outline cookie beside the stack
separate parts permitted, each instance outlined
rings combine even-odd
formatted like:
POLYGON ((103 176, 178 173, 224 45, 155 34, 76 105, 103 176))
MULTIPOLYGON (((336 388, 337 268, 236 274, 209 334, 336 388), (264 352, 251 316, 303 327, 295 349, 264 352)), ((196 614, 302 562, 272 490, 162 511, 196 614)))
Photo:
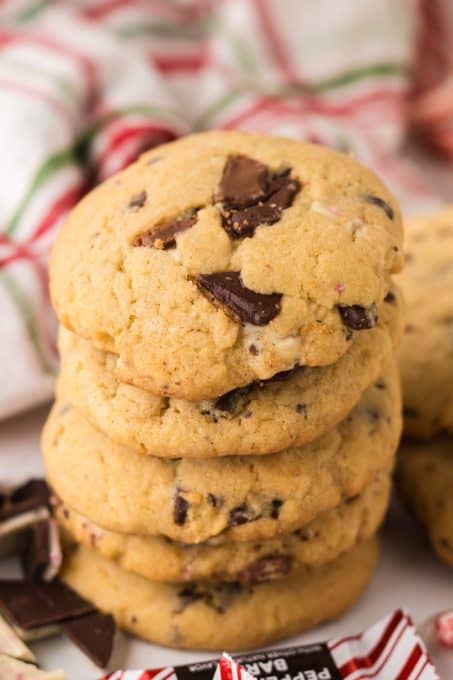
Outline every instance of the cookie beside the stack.
POLYGON ((157 148, 89 194, 72 213, 57 240, 50 263, 52 296, 62 326, 59 340, 62 362, 55 404, 43 434, 43 451, 48 478, 57 498, 55 513, 74 546, 68 551, 63 578, 80 593, 114 615, 120 625, 146 639, 177 647, 242 649, 264 644, 337 616, 359 597, 372 573, 377 554, 376 533, 387 507, 392 467, 401 427, 399 379, 393 351, 400 332, 401 299, 390 277, 401 268, 402 228, 397 205, 379 181, 352 159, 322 148, 273 137, 228 132, 197 135, 157 148))
POLYGON ((438 556, 453 567, 453 293, 453 208, 449 207, 435 214, 413 219, 407 223, 407 265, 401 280, 407 302, 406 324, 400 359, 403 385, 405 442, 399 454, 398 475, 399 490, 404 501, 425 526, 429 538, 438 556))

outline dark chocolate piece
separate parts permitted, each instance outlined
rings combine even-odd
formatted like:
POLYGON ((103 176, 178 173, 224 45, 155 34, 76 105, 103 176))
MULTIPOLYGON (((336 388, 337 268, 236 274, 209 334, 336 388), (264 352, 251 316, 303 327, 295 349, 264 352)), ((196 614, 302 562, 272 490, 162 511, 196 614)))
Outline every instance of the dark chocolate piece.
POLYGON ((158 249, 163 250, 175 247, 176 243, 176 235, 191 228, 197 222, 197 214, 195 210, 174 220, 170 220, 147 231, 135 237, 131 244, 135 247, 152 247, 158 249))
POLYGON ((100 668, 104 668, 107 664, 112 654, 115 631, 116 630, 114 620, 112 616, 96 612, 62 623, 63 632, 100 668))
POLYGON ((147 198, 147 192, 144 190, 139 193, 133 196, 130 200, 127 206, 128 209, 136 211, 140 209, 145 205, 147 198))
POLYGON ((292 562, 291 557, 283 555, 276 555, 261 558, 252 563, 242 571, 239 577, 240 583, 247 586, 262 582, 276 579, 286 575, 290 572, 292 562))
POLYGON ((218 583, 220 584, 202 586, 198 584, 189 584, 185 586, 178 592, 179 604, 178 608, 173 613, 182 613, 187 607, 196 602, 201 601, 207 606, 213 609, 220 614, 224 613, 232 603, 237 595, 242 591, 243 587, 241 583, 218 583))
POLYGON ((252 509, 245 503, 240 504, 242 505, 237 506, 230 511, 228 526, 231 527, 238 526, 257 519, 260 517, 254 515, 252 509))
POLYGON ((257 384, 254 382, 241 388, 236 388, 225 394, 217 398, 214 403, 214 409, 222 411, 232 413, 237 410, 238 402, 248 395, 257 384))
POLYGON ((389 291, 384 298, 384 302, 387 303, 392 304, 396 301, 396 297, 394 293, 391 291, 389 291))
POLYGON ((186 522, 189 505, 188 501, 182 497, 178 490, 175 496, 173 515, 174 520, 175 524, 182 526, 186 522))
POLYGON ((304 367, 297 364, 290 369, 283 371, 278 372, 269 378, 259 381, 260 386, 270 383, 281 382, 288 380, 296 374, 304 369, 304 367))
POLYGON ((56 623, 89 613, 94 611, 94 607, 57 579, 49 583, 12 580, 1 580, 0 585, 0 610, 11 623, 27 630, 56 623))
POLYGON ((208 493, 207 497, 207 501, 210 506, 214 508, 220 508, 222 507, 224 502, 222 498, 211 493, 208 493))
POLYGON ((302 414, 306 412, 307 408, 306 404, 302 403, 297 403, 296 406, 296 411, 298 414, 302 414))
POLYGON ((18 487, 10 494, 6 494, 0 507, 0 521, 16 517, 26 512, 42 507, 50 507, 50 491, 45 481, 38 479, 32 479, 18 487))
POLYGON ((33 525, 30 531, 30 536, 28 541, 22 554, 22 565, 26 578, 30 580, 43 580, 44 574, 49 565, 50 553, 50 526, 49 521, 43 520, 33 525))
POLYGON ((186 609, 190 605, 197 601, 204 599, 204 593, 197 591, 197 586, 193 584, 188 584, 181 589, 178 593, 178 597, 181 603, 175 613, 180 613, 186 609))
POLYGON ((278 518, 280 514, 280 509, 284 502, 280 499, 276 498, 271 501, 271 506, 270 517, 273 519, 278 519, 278 518))
POLYGON ((266 198, 262 200, 258 203, 242 210, 233 211, 227 208, 222 215, 222 225, 229 235, 233 238, 251 237, 258 226, 263 224, 270 225, 274 224, 280 220, 284 209, 290 207, 296 194, 300 187, 298 181, 290 177, 287 174, 276 176, 270 183, 266 198))
POLYGON ((236 320, 258 326, 266 325, 280 313, 282 294, 276 293, 266 294, 258 293, 244 286, 239 272, 227 272, 229 271, 198 275, 195 280, 196 284, 204 295, 212 302, 219 305, 236 320))
POLYGON ((375 304, 374 304, 367 308, 359 305, 345 306, 339 306, 339 311, 345 325, 354 330, 359 330, 370 329, 374 327, 378 319, 377 308, 375 304))
POLYGON ((33 478, 22 485, 16 488, 10 496, 10 501, 16 503, 29 500, 33 500, 37 503, 48 506, 50 497, 50 491, 46 482, 42 479, 33 478))
POLYGON ((254 381, 245 386, 234 389, 217 398, 214 402, 214 409, 232 413, 237 409, 238 402, 248 395, 255 387, 262 387, 269 383, 282 382, 288 380, 295 375, 298 371, 302 369, 299 365, 295 365, 294 367, 288 370, 282 371, 267 379, 254 381))
POLYGON ((236 209, 241 209, 247 207, 256 203, 265 196, 268 182, 268 168, 263 164, 251 158, 241 155, 230 156, 224 168, 223 174, 218 188, 215 195, 215 200, 222 202, 227 206, 236 209))
POLYGON ((376 206, 384 211, 386 215, 390 220, 394 220, 394 212, 393 208, 380 197, 368 194, 365 194, 364 197, 365 201, 372 205, 376 206))

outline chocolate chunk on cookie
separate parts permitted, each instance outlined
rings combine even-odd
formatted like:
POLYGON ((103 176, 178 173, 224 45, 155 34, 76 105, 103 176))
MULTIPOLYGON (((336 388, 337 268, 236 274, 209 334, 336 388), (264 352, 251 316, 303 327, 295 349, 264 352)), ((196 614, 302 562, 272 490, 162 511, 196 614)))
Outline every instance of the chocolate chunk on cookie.
POLYGON ((291 570, 291 557, 284 555, 270 555, 257 560, 249 565, 243 570, 239 576, 240 583, 247 586, 266 581, 277 579, 288 574, 291 570))
POLYGON ((135 211, 141 209, 145 205, 147 198, 147 192, 144 190, 131 197, 126 209, 135 211))
POLYGON ((352 305, 350 306, 339 306, 339 311, 345 325, 352 330, 366 330, 374 327, 378 318, 376 305, 372 305, 369 307, 364 307, 357 305, 352 305))
POLYGON ((282 295, 278 293, 264 294, 256 292, 244 286, 241 279, 240 272, 230 272, 218 272, 210 274, 200 274, 195 280, 197 286, 210 301, 222 307, 227 314, 242 322, 258 326, 268 325, 280 312, 282 295))
POLYGON ((221 182, 215 196, 216 199, 223 202, 222 217, 222 225, 231 238, 235 239, 253 236, 257 227, 262 224, 271 225, 280 220, 284 209, 290 207, 296 194, 300 188, 300 183, 289 175, 289 169, 273 175, 266 166, 252 159, 241 156, 234 156, 228 160, 221 182))
POLYGON ((180 491, 178 490, 175 497, 174 506, 174 510, 173 515, 175 524, 182 526, 186 523, 187 516, 189 505, 188 501, 180 495, 180 491))
POLYGON ((243 503, 235 507, 230 511, 228 526, 230 527, 239 526, 254 520, 258 518, 255 512, 250 507, 247 503, 243 503))
POLYGON ((393 221, 394 219, 394 210, 385 200, 378 196, 368 194, 364 194, 364 198, 366 202, 379 208, 384 211, 384 212, 389 219, 393 221))
POLYGON ((185 215, 166 222, 140 234, 133 239, 132 245, 136 247, 150 247, 163 250, 175 247, 176 243, 176 235, 189 229, 197 222, 197 215, 196 211, 191 211, 185 215))
POLYGON ((243 155, 238 155, 234 156, 230 156, 225 166, 221 180, 215 195, 215 200, 222 202, 229 208, 240 210, 256 203, 266 195, 268 180, 268 168, 263 164, 253 159, 243 155))

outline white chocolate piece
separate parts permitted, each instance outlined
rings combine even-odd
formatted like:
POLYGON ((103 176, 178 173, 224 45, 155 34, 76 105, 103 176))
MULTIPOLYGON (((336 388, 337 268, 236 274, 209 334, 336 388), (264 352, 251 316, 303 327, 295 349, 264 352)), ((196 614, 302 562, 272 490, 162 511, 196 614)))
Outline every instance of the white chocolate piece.
POLYGON ((65 680, 65 674, 61 671, 54 671, 48 672, 39 669, 35 666, 13 658, 4 654, 0 654, 0 678, 3 680, 16 680, 20 677, 20 680, 65 680))
POLYGON ((20 660, 31 662, 36 662, 36 658, 29 648, 25 644, 13 628, 6 622, 4 618, 0 616, 0 655, 7 655, 20 660))
POLYGON ((0 523, 0 539, 7 535, 27 529, 37 522, 43 520, 48 519, 50 516, 49 510, 43 506, 10 518, 0 523))
POLYGON ((50 625, 45 625, 31 629, 24 629, 18 626, 12 626, 17 634, 22 640, 30 642, 48 638, 60 634, 61 630, 59 624, 48 624, 50 625))
POLYGON ((58 525, 55 519, 51 518, 49 521, 49 563, 43 575, 43 579, 46 581, 51 581, 59 572, 63 562, 63 558, 60 541, 58 525))

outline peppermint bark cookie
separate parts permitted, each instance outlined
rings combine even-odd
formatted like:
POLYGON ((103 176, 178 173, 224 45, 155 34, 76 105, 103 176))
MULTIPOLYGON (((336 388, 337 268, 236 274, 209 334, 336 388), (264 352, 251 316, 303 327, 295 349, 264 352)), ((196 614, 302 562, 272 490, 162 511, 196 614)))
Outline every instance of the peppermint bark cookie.
POLYGON ((426 442, 405 442, 398 453, 397 480, 398 488, 403 501, 425 527, 429 539, 438 556, 449 565, 453 566, 453 440, 446 437, 439 437, 426 442))
POLYGON ((401 350, 401 364, 405 413, 405 432, 425 439, 444 430, 453 431, 453 206, 440 213, 412 220, 407 223, 407 265, 400 279, 406 301, 407 312, 404 340, 401 350))
POLYGON ((363 392, 380 374, 383 360, 392 350, 392 341, 398 341, 401 330, 401 296, 393 287, 380 307, 380 322, 366 334, 360 334, 339 361, 327 367, 303 367, 275 376, 267 382, 256 382, 215 399, 195 402, 159 397, 147 391, 119 382, 116 376, 117 356, 96 349, 87 341, 61 328, 59 343, 62 366, 57 388, 58 399, 72 403, 94 425, 115 441, 141 453, 161 457, 193 457, 198 458, 240 454, 245 455, 265 454, 308 443, 332 428, 357 404, 363 392))
POLYGON ((214 459, 183 459, 175 460, 141 456, 135 452, 112 442, 92 426, 69 405, 57 402, 43 432, 42 448, 49 481, 55 492, 67 505, 102 527, 116 532, 143 535, 161 535, 187 543, 200 543, 223 532, 232 540, 262 540, 303 527, 319 514, 360 493, 374 478, 379 471, 391 469, 401 427, 399 383, 396 366, 392 365, 366 393, 360 403, 335 429, 307 446, 261 457, 232 456, 214 459))
POLYGON ((157 394, 191 400, 208 399, 299 365, 318 366, 337 362, 359 333, 365 333, 376 324, 376 307, 388 292, 388 275, 401 269, 402 222, 394 199, 373 174, 348 157, 323 148, 281 138, 232 132, 211 132, 188 137, 150 151, 121 174, 114 176, 83 199, 72 213, 57 238, 50 265, 52 299, 62 324, 103 350, 117 354, 125 376, 130 372, 146 379, 146 386, 157 394))
POLYGON ((182 585, 155 583, 122 569, 89 549, 80 547, 68 555, 62 578, 73 588, 103 611, 111 613, 119 626, 141 637, 156 643, 177 648, 200 649, 247 649, 263 645, 307 629, 338 616, 358 599, 369 581, 377 560, 377 542, 373 539, 356 547, 336 560, 317 569, 304 569, 284 578, 250 587, 245 587, 238 584, 198 584, 182 585))
POLYGON ((103 529, 57 500, 54 512, 60 525, 72 540, 94 550, 123 569, 137 574, 152 581, 181 582, 205 580, 227 582, 238 582, 245 586, 283 577, 303 567, 318 567, 337 558, 359 543, 375 534, 387 509, 390 489, 390 477, 385 473, 379 473, 363 492, 321 515, 304 527, 296 532, 260 543, 254 542, 234 542, 218 537, 199 545, 189 545, 159 537, 145 537, 116 533, 103 529))

